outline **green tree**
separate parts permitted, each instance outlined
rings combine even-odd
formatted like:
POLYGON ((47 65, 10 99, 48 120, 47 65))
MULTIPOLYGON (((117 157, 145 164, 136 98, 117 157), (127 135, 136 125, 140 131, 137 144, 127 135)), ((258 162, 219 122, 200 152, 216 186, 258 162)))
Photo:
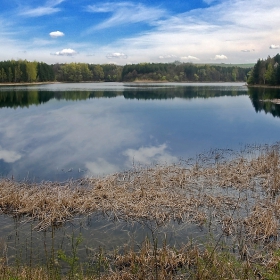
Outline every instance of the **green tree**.
POLYGON ((194 78, 196 82, 197 81, 199 80, 199 76, 196 74, 194 74, 194 78))
POLYGON ((102 66, 98 65, 97 65, 93 67, 93 77, 95 81, 102 81, 104 78, 104 72, 102 66))
POLYGON ((235 82, 237 79, 238 73, 238 69, 235 67, 232 71, 232 80, 235 82))
POLYGON ((92 79, 93 75, 88 66, 88 64, 82 63, 79 64, 80 68, 83 82, 84 81, 88 81, 92 79))
POLYGON ((55 81, 54 66, 49 65, 43 62, 39 62, 41 63, 37 63, 37 80, 41 82, 51 81, 55 81))
POLYGON ((267 83, 268 84, 273 84, 274 82, 274 69, 271 62, 270 64, 269 62, 267 69, 264 74, 265 80, 267 83))
POLYGON ((185 74, 182 70, 179 75, 180 82, 181 80, 182 82, 185 78, 185 74))
POLYGON ((12 82, 13 80, 13 73, 11 67, 9 67, 8 70, 8 82, 12 82))
POLYGON ((79 64, 73 63, 69 63, 71 64, 64 64, 61 68, 63 75, 64 81, 78 82, 82 81, 83 76, 82 78, 81 68, 79 64))
POLYGON ((37 62, 27 62, 26 60, 25 64, 26 63, 27 81, 30 82, 35 82, 37 78, 37 62))
POLYGON ((7 80, 7 76, 5 71, 4 68, 1 68, 0 73, 0 81, 2 82, 6 82, 7 80))
POLYGON ((21 80, 21 78, 22 72, 20 68, 20 64, 17 64, 14 68, 14 82, 20 82, 21 80))

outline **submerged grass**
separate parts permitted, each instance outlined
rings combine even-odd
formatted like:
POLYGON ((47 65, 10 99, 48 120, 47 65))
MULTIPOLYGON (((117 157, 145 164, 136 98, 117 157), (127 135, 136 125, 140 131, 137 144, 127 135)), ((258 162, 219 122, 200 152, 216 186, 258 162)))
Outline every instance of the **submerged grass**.
MULTIPOLYGON (((61 250, 56 259, 73 264, 69 274, 57 273, 51 274, 52 269, 57 266, 41 267, 9 266, 4 256, 1 260, 0 275, 7 277, 3 279, 212 279, 280 279, 280 252, 278 239, 279 233, 280 205, 280 174, 279 143, 271 146, 258 146, 248 147, 240 153, 217 150, 199 156, 193 160, 184 161, 173 165, 157 165, 146 167, 136 167, 131 170, 110 175, 103 178, 87 178, 60 183, 56 182, 28 183, 5 179, 0 180, 0 212, 34 222, 36 230, 45 230, 50 227, 62 224, 80 215, 89 215, 93 213, 101 213, 109 219, 117 221, 136 222, 147 226, 152 234, 150 240, 146 240, 137 250, 133 247, 119 250, 106 255, 101 249, 89 270, 80 265, 75 255, 68 256, 61 250), (209 233, 215 232, 216 236, 213 241, 201 245, 187 242, 179 247, 172 247, 164 243, 159 246, 157 238, 158 229, 171 222, 179 223, 193 223, 209 229, 209 233), (226 245, 221 244, 226 239, 226 245)), ((55 264, 55 254, 51 264, 55 264)))

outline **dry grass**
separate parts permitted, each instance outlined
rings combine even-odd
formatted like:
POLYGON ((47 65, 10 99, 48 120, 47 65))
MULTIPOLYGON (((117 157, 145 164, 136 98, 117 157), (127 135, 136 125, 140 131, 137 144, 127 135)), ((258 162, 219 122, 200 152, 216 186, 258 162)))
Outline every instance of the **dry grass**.
MULTIPOLYGON (((39 184, 2 179, 0 183, 0 212, 36 222, 36 230, 43 230, 51 226, 61 224, 79 215, 88 215, 94 213, 103 213, 108 219, 142 223, 157 229, 169 223, 194 223, 200 226, 214 229, 220 236, 210 248, 186 244, 181 248, 171 248, 165 245, 158 249, 154 238, 152 243, 146 240, 137 252, 132 247, 103 258, 110 269, 97 277, 87 277, 80 273, 79 279, 226 279, 278 279, 280 272, 280 253, 278 241, 280 212, 280 175, 279 144, 273 146, 249 147, 239 155, 214 150, 207 155, 200 155, 196 160, 168 166, 162 165, 135 168, 129 171, 110 175, 103 178, 88 178, 61 183, 55 182, 43 182, 39 184), (225 255, 220 245, 221 237, 226 237, 231 240, 230 247, 233 252, 225 255)), ((30 279, 32 274, 37 279, 51 279, 47 271, 41 268, 22 268, 15 272, 13 267, 5 266, 5 256, 1 260, 0 275, 16 275, 17 279, 30 279)), ((1 251, 5 251, 4 246, 1 251)))
POLYGON ((0 184, 0 209, 2 213, 19 216, 38 221, 36 228, 41 230, 53 225, 61 224, 77 215, 87 215, 93 213, 102 213, 112 219, 133 222, 142 222, 153 221, 157 227, 166 224, 170 221, 176 221, 180 223, 195 223, 201 226, 210 222, 220 227, 226 235, 236 235, 242 229, 247 238, 267 240, 272 237, 278 237, 279 231, 278 226, 280 214, 280 180, 279 145, 252 149, 246 154, 238 155, 229 159, 222 159, 222 152, 215 153, 210 157, 202 157, 194 163, 188 162, 167 166, 138 167, 132 170, 107 176, 103 178, 88 178, 61 183, 55 182, 43 182, 39 184, 23 182, 18 182, 8 179, 1 179, 0 184))

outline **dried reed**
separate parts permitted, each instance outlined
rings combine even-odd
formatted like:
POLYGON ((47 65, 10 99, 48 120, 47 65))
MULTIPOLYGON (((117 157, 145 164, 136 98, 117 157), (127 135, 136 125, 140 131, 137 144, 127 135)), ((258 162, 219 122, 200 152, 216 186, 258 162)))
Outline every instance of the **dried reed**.
POLYGON ((279 145, 270 146, 258 147, 240 155, 225 158, 221 151, 208 157, 201 157, 193 163, 187 162, 174 165, 159 165, 148 167, 141 167, 128 171, 114 174, 101 178, 86 178, 62 183, 54 182, 43 182, 39 184, 23 182, 18 182, 8 179, 0 179, 0 211, 6 214, 23 217, 38 221, 36 228, 41 230, 53 225, 61 224, 77 215, 87 215, 93 213, 102 213, 112 219, 136 222, 152 221, 158 226, 164 225, 171 221, 195 223, 202 226, 210 221, 218 226, 228 235, 237 234, 239 228, 244 226, 244 234, 249 238, 266 240, 279 234, 278 226, 280 214, 280 199, 279 195, 280 185, 280 177, 279 145), (237 209, 236 213, 232 216, 233 209, 237 209))

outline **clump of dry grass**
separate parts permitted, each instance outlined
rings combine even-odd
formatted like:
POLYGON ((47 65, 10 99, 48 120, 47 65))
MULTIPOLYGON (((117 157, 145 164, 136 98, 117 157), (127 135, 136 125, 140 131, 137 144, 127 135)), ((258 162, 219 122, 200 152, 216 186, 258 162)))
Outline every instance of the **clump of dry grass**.
POLYGON ((278 235, 278 231, 279 223, 275 216, 273 212, 273 209, 270 207, 261 206, 257 205, 250 214, 244 221, 246 231, 249 236, 256 240, 261 239, 266 240, 272 237, 277 237, 278 235))

